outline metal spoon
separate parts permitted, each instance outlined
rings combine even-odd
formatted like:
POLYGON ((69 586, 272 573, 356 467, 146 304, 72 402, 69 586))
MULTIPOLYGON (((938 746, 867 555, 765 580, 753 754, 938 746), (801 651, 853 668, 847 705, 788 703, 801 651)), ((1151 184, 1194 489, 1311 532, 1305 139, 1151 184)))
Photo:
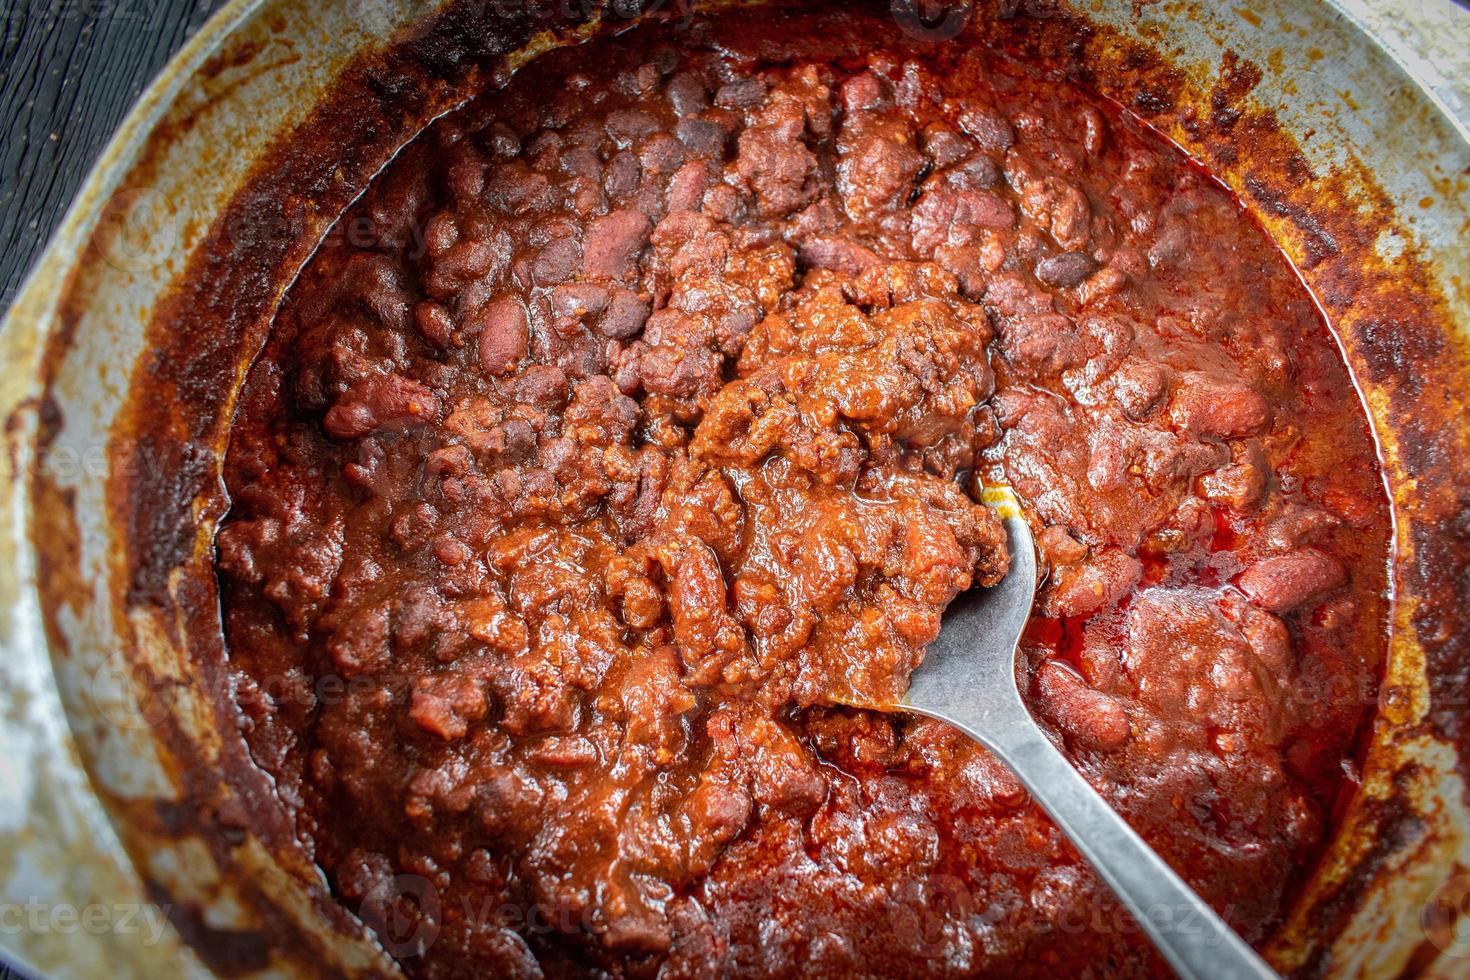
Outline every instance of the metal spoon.
POLYGON ((1033 604, 1037 573, 1035 546, 1016 497, 1008 487, 985 487, 984 502, 996 510, 1007 530, 1012 568, 995 588, 971 591, 959 597, 946 611, 940 637, 931 644, 899 708, 946 722, 976 740, 1009 767, 1124 904, 1166 960, 1181 977, 1220 980, 1276 977, 1262 959, 1147 845, 1075 769, 1039 728, 1021 696, 1016 677, 1018 643, 1033 604))

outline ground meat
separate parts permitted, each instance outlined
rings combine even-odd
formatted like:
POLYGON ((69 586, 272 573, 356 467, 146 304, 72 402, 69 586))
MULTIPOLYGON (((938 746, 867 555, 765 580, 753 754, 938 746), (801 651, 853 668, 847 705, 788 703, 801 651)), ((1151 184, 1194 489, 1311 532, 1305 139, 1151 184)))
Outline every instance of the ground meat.
POLYGON ((852 7, 811 14, 741 10, 703 15, 679 34, 656 22, 541 57, 410 144, 346 217, 378 231, 370 248, 331 236, 291 290, 244 388, 224 474, 234 506, 216 541, 222 604, 243 734, 337 896, 376 929, 429 924, 433 940, 400 956, 413 976, 1167 975, 1095 876, 995 758, 944 724, 854 707, 896 701, 958 592, 998 582, 1009 564, 999 523, 972 493, 987 480, 1014 486, 1036 531, 1048 573, 1021 648, 1023 693, 1083 773, 1252 942, 1265 938, 1320 845, 1364 699, 1319 696, 1367 687, 1382 651, 1387 517, 1368 430, 1329 333, 1284 260, 1226 192, 1130 116, 1020 58, 966 44, 910 41, 885 19, 852 7), (374 909, 401 878, 426 884, 435 900, 374 909))

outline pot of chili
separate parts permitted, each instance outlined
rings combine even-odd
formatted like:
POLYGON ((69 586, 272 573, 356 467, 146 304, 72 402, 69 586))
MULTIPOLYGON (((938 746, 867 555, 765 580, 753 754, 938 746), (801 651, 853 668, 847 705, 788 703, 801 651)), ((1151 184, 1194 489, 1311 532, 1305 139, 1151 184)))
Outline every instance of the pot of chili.
POLYGON ((1450 64, 1400 61, 1364 25, 1375 13, 1308 1, 1217 10, 1201 5, 657 6, 265 1, 228 6, 142 99, 6 321, 6 740, 14 779, 6 892, 42 909, 103 907, 110 927, 80 944, 59 928, 7 933, 6 945, 40 972, 411 974, 1162 974, 1163 964, 1006 771, 941 726, 835 706, 832 692, 900 690, 953 596, 1002 572, 1005 551, 972 492, 977 479, 1009 482, 1025 502, 1049 572, 1024 643, 1031 705, 1086 777, 1284 974, 1455 975, 1466 834, 1464 698, 1470 490, 1464 469, 1469 151, 1450 64))

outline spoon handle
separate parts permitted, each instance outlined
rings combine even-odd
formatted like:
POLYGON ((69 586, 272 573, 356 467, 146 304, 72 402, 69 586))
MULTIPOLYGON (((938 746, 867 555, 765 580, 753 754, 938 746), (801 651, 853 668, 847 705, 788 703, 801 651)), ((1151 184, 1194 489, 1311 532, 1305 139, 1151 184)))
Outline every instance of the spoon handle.
POLYGON ((1012 563, 1008 574, 992 589, 970 593, 956 601, 940 639, 914 676, 901 708, 951 724, 993 752, 1013 772, 1115 893, 1172 967, 1184 980, 1259 980, 1277 975, 1139 836, 1088 783, 1037 726, 1015 683, 1015 651, 1032 606, 1037 574, 1036 553, 1028 525, 1013 492, 1007 487, 985 486, 983 501, 995 509, 1007 531, 1012 563))
POLYGON ((1056 747, 1033 727, 1031 732, 1001 740, 980 737, 978 733, 966 730, 1007 764, 1119 898, 1171 966, 1184 980, 1252 980, 1277 977, 1273 971, 1159 856, 1086 781, 1056 747))

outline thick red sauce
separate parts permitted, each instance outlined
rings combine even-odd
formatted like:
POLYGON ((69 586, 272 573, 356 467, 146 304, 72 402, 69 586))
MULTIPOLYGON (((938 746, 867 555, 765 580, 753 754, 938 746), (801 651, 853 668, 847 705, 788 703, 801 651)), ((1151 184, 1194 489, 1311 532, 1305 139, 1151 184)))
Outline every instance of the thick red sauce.
POLYGON ((870 14, 777 15, 765 10, 705 18, 679 33, 655 25, 547 55, 412 143, 343 221, 297 282, 247 383, 226 467, 234 507, 218 538, 226 626, 244 734, 334 888, 415 975, 1159 974, 1165 969, 1099 882, 1003 767, 943 724, 832 705, 899 695, 956 593, 998 580, 1008 562, 998 524, 969 494, 977 476, 1008 481, 1024 498, 1050 574, 1025 641, 1033 707, 1087 778, 1251 941, 1264 939, 1322 844, 1383 651, 1388 520, 1374 448, 1358 399, 1327 327, 1284 259, 1228 193, 1125 112, 1003 53, 919 42, 870 14))

